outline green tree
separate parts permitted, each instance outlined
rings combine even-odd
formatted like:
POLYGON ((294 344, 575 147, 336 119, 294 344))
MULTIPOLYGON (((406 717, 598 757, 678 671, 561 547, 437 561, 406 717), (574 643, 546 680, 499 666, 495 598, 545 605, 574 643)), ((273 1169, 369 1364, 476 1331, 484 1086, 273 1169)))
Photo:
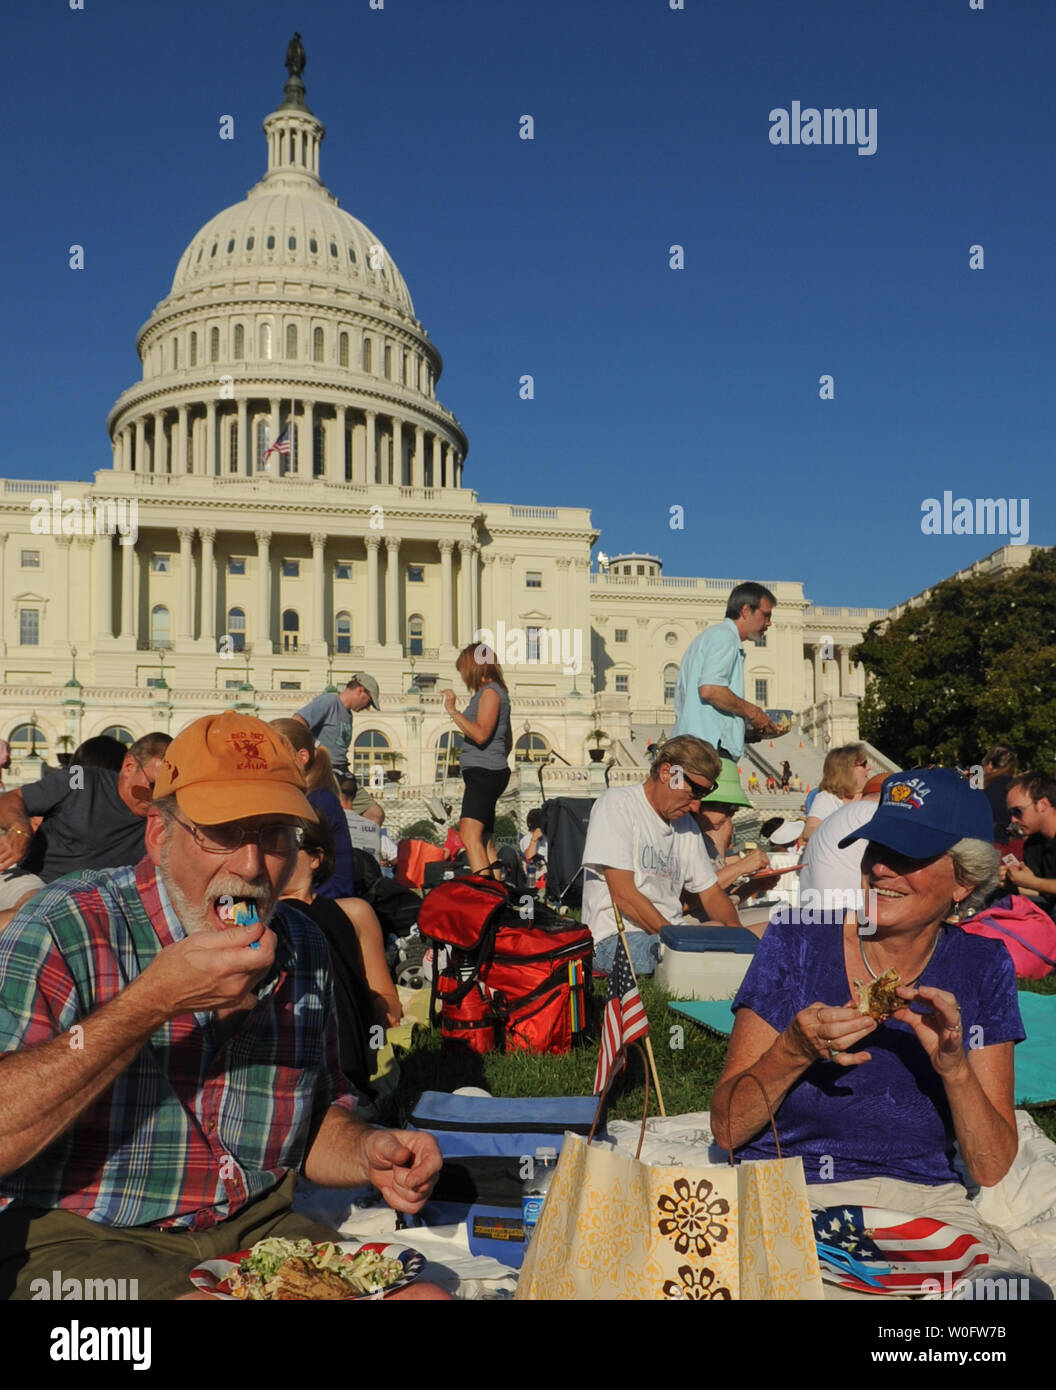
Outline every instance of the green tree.
POLYGON ((1028 565, 998 577, 984 575, 939 583, 925 602, 886 625, 872 623, 854 654, 867 670, 867 692, 859 711, 862 735, 905 767, 928 762, 977 764, 993 742, 1008 742, 1018 753, 1021 768, 1031 767, 1051 774, 1056 747, 1056 550, 1036 551, 1028 565))
POLYGON ((421 819, 410 824, 400 832, 400 838, 404 838, 422 840, 435 845, 439 843, 436 823, 431 820, 421 819))

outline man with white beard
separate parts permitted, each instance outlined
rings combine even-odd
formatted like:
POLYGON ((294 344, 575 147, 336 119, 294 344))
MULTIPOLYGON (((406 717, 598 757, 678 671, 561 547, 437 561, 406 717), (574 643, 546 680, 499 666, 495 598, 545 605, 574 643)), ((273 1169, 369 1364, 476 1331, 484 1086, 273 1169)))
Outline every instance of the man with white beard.
MULTIPOLYGON (((396 1210, 415 1213, 423 1206, 442 1164, 431 1135, 370 1128, 355 1117, 356 1098, 340 1070, 330 964, 325 939, 315 926, 280 896, 294 868, 305 821, 316 820, 290 743, 263 721, 230 712, 199 719, 170 743, 148 809, 145 857, 134 867, 83 872, 41 892, 0 941, 0 1209, 0 1297, 26 1298, 36 1277, 60 1269, 64 1277, 134 1277, 142 1298, 188 1297, 191 1268, 273 1236, 336 1239, 334 1232, 291 1211, 297 1170, 321 1186, 350 1187, 372 1182, 396 1210)), ((413 1285, 402 1293, 436 1297, 433 1286, 413 1285)))

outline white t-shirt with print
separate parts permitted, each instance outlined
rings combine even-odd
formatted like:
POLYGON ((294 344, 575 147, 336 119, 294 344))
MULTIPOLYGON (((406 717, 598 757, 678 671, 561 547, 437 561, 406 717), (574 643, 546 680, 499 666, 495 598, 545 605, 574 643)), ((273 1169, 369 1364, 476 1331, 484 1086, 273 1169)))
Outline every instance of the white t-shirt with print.
MULTIPOLYGON (((596 944, 617 933, 617 926, 603 869, 633 870, 635 885, 669 923, 682 922, 681 895, 684 888, 694 892, 707 891, 717 879, 704 845, 702 833, 688 814, 670 823, 663 820, 647 801, 643 784, 609 789, 600 796, 592 809, 584 852, 583 922, 589 926, 596 944)), ((641 929, 624 921, 628 931, 641 929)))

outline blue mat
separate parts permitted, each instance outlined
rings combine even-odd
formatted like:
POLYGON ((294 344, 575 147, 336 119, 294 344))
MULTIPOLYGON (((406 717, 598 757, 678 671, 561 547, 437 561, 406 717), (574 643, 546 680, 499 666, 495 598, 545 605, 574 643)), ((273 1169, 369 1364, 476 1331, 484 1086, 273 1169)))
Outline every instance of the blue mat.
MULTIPOLYGON (((1027 1038, 1015 1048, 1015 1104, 1019 1106, 1040 1104, 1056 1100, 1056 996, 1019 991, 1018 999, 1027 1038)), ((730 1000, 708 1001, 689 1001, 669 1002, 671 1010, 723 1036, 728 1036, 732 1030, 734 1015, 730 1012, 730 1000)))

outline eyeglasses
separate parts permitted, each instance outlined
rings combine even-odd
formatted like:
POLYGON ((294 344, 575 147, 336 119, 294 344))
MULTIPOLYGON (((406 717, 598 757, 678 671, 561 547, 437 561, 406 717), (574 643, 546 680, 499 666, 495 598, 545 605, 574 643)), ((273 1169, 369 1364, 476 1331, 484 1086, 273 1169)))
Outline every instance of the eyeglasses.
POLYGON ((215 854, 232 854, 248 843, 256 843, 262 853, 268 855, 286 855, 302 847, 305 833, 303 827, 277 823, 271 823, 253 830, 237 822, 211 826, 207 828, 185 822, 178 817, 172 818, 188 832, 203 851, 215 854))
POLYGON ((1029 802, 1024 804, 1015 806, 1008 806, 1008 814, 1013 819, 1019 819, 1025 810, 1037 803, 1029 802))

